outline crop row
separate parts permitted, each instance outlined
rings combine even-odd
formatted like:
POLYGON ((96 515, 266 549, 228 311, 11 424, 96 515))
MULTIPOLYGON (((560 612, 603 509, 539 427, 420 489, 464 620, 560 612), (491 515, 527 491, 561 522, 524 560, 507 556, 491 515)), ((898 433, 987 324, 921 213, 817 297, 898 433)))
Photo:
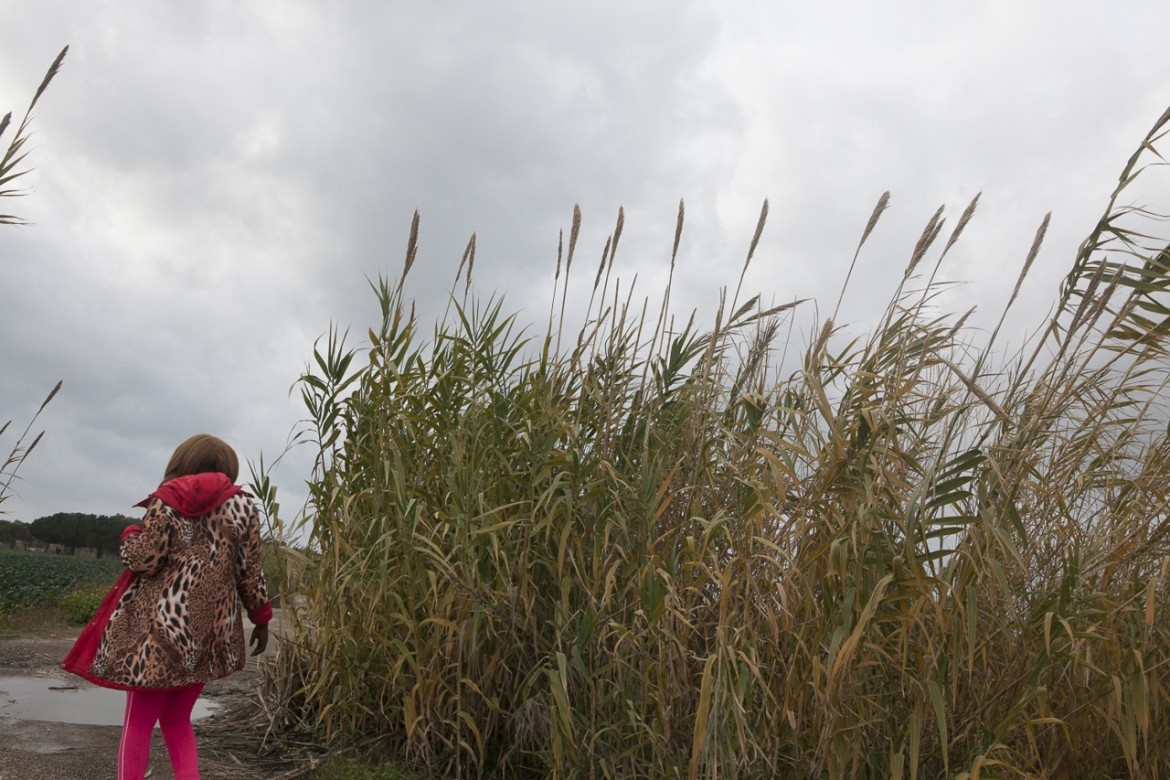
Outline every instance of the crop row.
POLYGON ((123 567, 117 558, 98 559, 10 550, 0 550, 0 614, 32 606, 53 604, 70 591, 86 586, 107 583, 112 584, 123 567))

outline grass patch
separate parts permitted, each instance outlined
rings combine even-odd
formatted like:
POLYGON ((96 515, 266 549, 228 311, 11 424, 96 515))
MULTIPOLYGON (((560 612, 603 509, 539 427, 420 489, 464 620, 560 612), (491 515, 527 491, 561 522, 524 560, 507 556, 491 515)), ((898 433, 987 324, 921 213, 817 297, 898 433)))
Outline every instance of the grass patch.
POLYGON ((332 759, 304 775, 305 780, 425 780, 426 776, 418 774, 396 765, 388 764, 368 764, 342 759, 332 759))
POLYGON ((58 607, 69 624, 75 626, 81 626, 88 622, 97 611, 109 589, 109 584, 95 584, 76 589, 64 595, 58 602, 58 607))
POLYGON ((13 612, 0 614, 0 637, 50 637, 65 636, 76 633, 76 628, 70 624, 63 612, 57 605, 27 607, 13 612))

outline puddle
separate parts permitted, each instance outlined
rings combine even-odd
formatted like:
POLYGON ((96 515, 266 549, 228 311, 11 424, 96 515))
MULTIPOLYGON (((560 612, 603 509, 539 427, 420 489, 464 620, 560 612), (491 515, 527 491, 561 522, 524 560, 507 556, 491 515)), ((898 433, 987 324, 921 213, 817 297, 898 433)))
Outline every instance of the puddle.
MULTIPOLYGON (((0 717, 89 725, 121 726, 125 707, 125 692, 90 686, 74 687, 71 681, 47 677, 21 676, 0 676, 0 717)), ((198 699, 192 714, 192 721, 209 716, 214 712, 216 705, 204 699, 198 699)))

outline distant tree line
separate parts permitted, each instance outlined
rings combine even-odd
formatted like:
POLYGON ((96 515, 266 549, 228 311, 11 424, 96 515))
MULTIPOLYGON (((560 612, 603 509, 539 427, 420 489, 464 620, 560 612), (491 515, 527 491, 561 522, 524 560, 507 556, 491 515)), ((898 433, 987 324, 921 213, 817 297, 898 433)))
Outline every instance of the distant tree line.
POLYGON ((14 548, 17 542, 28 542, 32 540, 32 537, 29 524, 23 522, 10 520, 0 519, 0 544, 6 545, 10 548, 14 548))
POLYGON ((78 548, 90 548, 96 550, 98 557, 108 554, 118 554, 121 533, 127 525, 136 521, 132 518, 120 515, 108 516, 79 513, 57 513, 36 519, 30 524, 17 521, 0 520, 0 542, 14 548, 17 541, 61 545, 71 554, 78 548))

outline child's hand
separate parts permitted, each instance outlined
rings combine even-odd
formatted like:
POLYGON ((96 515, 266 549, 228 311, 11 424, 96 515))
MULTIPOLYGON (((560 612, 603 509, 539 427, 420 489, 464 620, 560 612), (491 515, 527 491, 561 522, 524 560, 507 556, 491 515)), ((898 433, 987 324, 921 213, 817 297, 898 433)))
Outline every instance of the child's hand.
POLYGON ((267 646, 269 634, 267 623, 260 625, 255 625, 252 632, 249 645, 254 648, 251 654, 253 656, 259 655, 263 653, 267 646))

